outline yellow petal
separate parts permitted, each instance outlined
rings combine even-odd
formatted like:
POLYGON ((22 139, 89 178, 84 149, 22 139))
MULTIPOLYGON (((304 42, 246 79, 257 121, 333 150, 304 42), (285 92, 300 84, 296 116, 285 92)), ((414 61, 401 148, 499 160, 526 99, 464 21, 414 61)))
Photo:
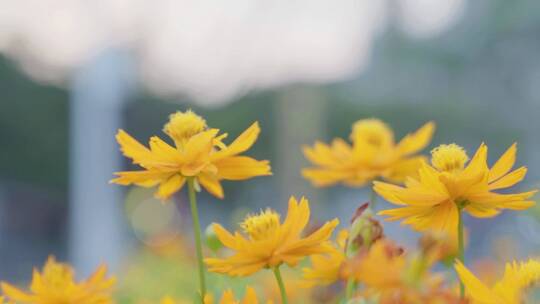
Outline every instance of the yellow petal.
POLYGON ((517 150, 517 143, 513 143, 507 150, 498 160, 493 166, 490 170, 489 177, 489 182, 495 181, 510 171, 513 166, 515 162, 517 150))
POLYGON ((186 181, 186 178, 182 176, 177 174, 178 175, 174 175, 167 180, 161 183, 159 187, 157 192, 155 194, 156 198, 158 198, 164 200, 168 199, 171 196, 182 188, 186 181))
POLYGON ((390 172, 385 178, 393 182, 400 183, 404 182, 408 177, 418 177, 418 171, 421 166, 427 159, 423 156, 418 156, 416 157, 412 157, 407 159, 399 160, 395 165, 391 167, 390 172))
POLYGON ((489 184, 489 189, 492 190, 506 188, 510 187, 514 185, 523 180, 527 172, 527 168, 525 167, 521 167, 501 177, 493 182, 489 184))
POLYGON ((243 180, 251 178, 256 176, 260 176, 271 175, 270 166, 268 161, 259 161, 249 157, 243 156, 235 156, 231 157, 227 157, 219 160, 214 163, 218 170, 218 174, 221 178, 231 180, 243 180))
POLYGON ((21 302, 31 303, 35 301, 36 301, 35 297, 30 294, 28 294, 13 286, 7 283, 3 282, 2 281, 1 286, 3 294, 9 298, 9 299, 14 301, 21 302))
MULTIPOLYGON (((319 187, 329 186, 337 183, 347 179, 351 176, 349 172, 333 170, 323 169, 308 168, 302 170, 302 175, 304 177, 312 182, 314 186, 319 187)), ((364 181, 363 185, 364 184, 368 181, 364 181)))
POLYGON ((398 145, 398 149, 402 155, 409 155, 425 148, 430 142, 432 137, 435 130, 435 122, 428 122, 415 132, 407 135, 400 141, 398 145))
POLYGON ((117 178, 111 180, 110 183, 115 183, 121 185, 128 185, 133 184, 144 187, 152 187, 156 185, 162 181, 167 179, 171 176, 171 172, 153 171, 146 170, 144 171, 129 171, 115 172, 114 174, 118 176, 117 178))
POLYGON ((217 160, 222 158, 239 154, 246 151, 254 144, 257 139, 260 132, 260 128, 258 122, 255 122, 231 143, 227 148, 212 154, 212 160, 217 160))
POLYGON ((246 293, 244 298, 241 303, 242 304, 258 304, 257 296, 255 291, 252 287, 248 286, 246 289, 246 293))
POLYGON ((215 175, 204 173, 202 173, 198 175, 197 179, 201 185, 202 186, 210 193, 215 196, 221 199, 225 196, 224 195, 223 189, 219 180, 215 175))
POLYGON ((490 288, 489 288, 483 283, 463 265, 460 261, 456 261, 455 265, 455 269, 460 279, 465 286, 467 294, 475 301, 477 301, 480 303, 505 303, 501 299, 496 296, 490 288))
POLYGON ((146 168, 151 167, 164 167, 171 168, 178 167, 178 164, 173 161, 167 154, 154 153, 136 140, 124 131, 123 130, 119 130, 116 136, 117 141, 123 154, 127 157, 131 158, 134 163, 146 168))
POLYGON ((229 289, 224 292, 220 301, 220 304, 234 304, 235 302, 234 294, 233 294, 232 290, 229 289))

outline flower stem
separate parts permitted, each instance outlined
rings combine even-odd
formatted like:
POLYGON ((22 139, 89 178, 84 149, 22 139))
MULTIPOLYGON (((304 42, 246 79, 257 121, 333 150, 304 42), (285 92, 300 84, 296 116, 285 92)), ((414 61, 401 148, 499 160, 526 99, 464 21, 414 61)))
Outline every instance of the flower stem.
POLYGON ((198 211, 197 207, 196 194, 194 182, 195 182, 193 178, 187 178, 190 205, 191 209, 193 226, 193 230, 196 246, 196 252, 198 263, 199 283, 201 302, 202 304, 202 300, 206 294, 205 272, 204 268, 202 251, 201 232, 198 211))
MULTIPOLYGON (((459 209, 458 214, 458 260, 459 260, 463 263, 465 262, 464 253, 464 232, 463 219, 463 215, 461 209, 459 209)), ((460 291, 460 295, 461 299, 464 299, 465 289, 463 282, 459 280, 460 291)))
POLYGON ((349 300, 350 301, 353 295, 355 287, 355 283, 353 279, 349 279, 347 282, 346 289, 346 295, 345 293, 346 298, 346 302, 347 304, 349 300))
POLYGON ((280 290, 282 302, 282 304, 288 304, 287 296, 284 284, 279 267, 280 266, 277 266, 273 268, 273 271, 280 290))
POLYGON ((369 198, 369 203, 371 210, 375 211, 376 201, 377 195, 373 187, 371 187, 371 190, 369 198))

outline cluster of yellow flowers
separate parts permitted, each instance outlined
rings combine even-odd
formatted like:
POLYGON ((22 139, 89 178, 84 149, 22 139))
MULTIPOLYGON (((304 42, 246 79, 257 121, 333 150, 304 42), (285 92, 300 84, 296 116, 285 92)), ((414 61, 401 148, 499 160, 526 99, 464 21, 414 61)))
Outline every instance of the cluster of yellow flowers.
MULTIPOLYGON (((481 218, 494 217, 504 209, 523 210, 535 205, 531 198, 536 191, 513 193, 495 191, 512 187, 524 178, 527 170, 524 166, 513 170, 517 149, 515 143, 490 167, 487 161, 487 146, 482 143, 470 161, 465 149, 455 144, 441 145, 431 151, 431 160, 417 153, 429 145, 436 126, 431 121, 396 143, 391 129, 382 121, 375 119, 360 120, 353 125, 349 143, 337 138, 329 145, 318 142, 302 151, 315 167, 302 170, 303 175, 316 186, 329 186, 341 183, 351 187, 373 186, 373 191, 399 208, 378 212, 392 221, 398 220, 423 234, 417 249, 405 250, 386 236, 369 203, 359 207, 348 226, 331 238, 340 221, 333 219, 315 229, 309 228, 310 206, 306 198, 290 198, 285 218, 271 208, 247 216, 233 233, 216 223, 212 224, 213 231, 225 249, 223 254, 204 258, 196 196, 203 188, 216 197, 223 198, 222 180, 243 180, 258 176, 272 175, 269 163, 241 155, 254 144, 260 132, 259 124, 255 123, 228 145, 223 142, 227 135, 208 127, 205 120, 191 111, 173 113, 163 131, 171 138, 172 145, 156 136, 151 137, 147 148, 121 129, 116 137, 123 154, 143 169, 136 171, 117 172, 113 184, 157 187, 156 197, 164 201, 187 185, 193 220, 193 227, 198 263, 199 288, 196 303, 213 304, 215 291, 206 284, 205 271, 232 276, 249 276, 266 269, 272 271, 280 293, 280 302, 286 304, 289 300, 287 290, 293 284, 285 281, 280 269, 284 264, 294 269, 308 256, 311 263, 302 269, 302 288, 314 289, 327 288, 332 291, 325 301, 338 303, 519 304, 524 302, 526 289, 540 282, 540 259, 507 263, 503 277, 492 286, 482 282, 464 264, 464 235, 463 212, 481 218), (460 283, 459 290, 446 275, 433 270, 435 264, 446 261, 453 265, 460 283)), ((116 279, 107 277, 104 265, 85 281, 75 282, 73 268, 49 258, 41 273, 35 269, 28 293, 5 282, 0 285, 6 299, 0 297, 0 303, 57 304, 113 304, 112 290, 116 279)), ((245 303, 252 304, 260 303, 254 288, 247 286, 243 300, 236 300, 232 290, 225 290, 219 300, 221 304, 245 303)), ((165 296, 160 304, 178 304, 187 302, 165 296)), ((273 299, 267 299, 263 303, 273 303, 273 299)))

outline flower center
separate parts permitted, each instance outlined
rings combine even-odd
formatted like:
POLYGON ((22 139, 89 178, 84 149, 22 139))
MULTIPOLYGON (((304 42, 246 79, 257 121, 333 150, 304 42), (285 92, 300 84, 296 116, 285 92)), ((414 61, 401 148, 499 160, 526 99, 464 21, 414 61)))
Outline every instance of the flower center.
POLYGON ((450 172, 452 173, 463 169, 465 165, 469 158, 468 157, 465 150, 461 147, 455 144, 444 145, 444 144, 437 147, 431 151, 432 157, 431 162, 434 167, 441 171, 450 172))
POLYGON ((193 136, 203 131, 207 128, 206 121, 201 117, 196 114, 193 111, 189 110, 185 112, 179 111, 170 115, 169 117, 169 121, 164 127, 163 131, 173 139, 174 139, 177 144, 182 144, 188 139, 193 136))
POLYGON ((351 135, 351 139, 353 142, 357 142, 361 141, 375 147, 388 147, 392 145, 394 141, 394 136, 392 130, 383 122, 377 119, 364 119, 356 122, 353 126, 351 135))
POLYGON ((269 238, 272 234, 276 231, 280 224, 280 218, 279 214, 274 211, 270 209, 266 209, 266 210, 254 215, 248 215, 245 219, 240 225, 244 232, 249 235, 250 238, 254 240, 260 240, 269 238))

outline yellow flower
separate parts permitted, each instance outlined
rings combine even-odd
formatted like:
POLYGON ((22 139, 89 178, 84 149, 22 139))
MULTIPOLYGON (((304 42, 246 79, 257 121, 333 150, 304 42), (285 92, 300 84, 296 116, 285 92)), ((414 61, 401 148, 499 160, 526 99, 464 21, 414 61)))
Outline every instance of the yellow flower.
POLYGON ((515 262, 506 264, 505 272, 502 278, 491 287, 489 287, 482 282, 464 266, 461 262, 456 261, 455 268, 461 280, 465 286, 468 297, 472 300, 472 304, 519 304, 524 303, 523 294, 525 289, 535 284, 540 283, 540 261, 532 259, 524 263, 522 262, 519 263, 515 262))
POLYGON ((343 265, 341 274, 344 278, 353 279, 366 287, 360 292, 361 296, 367 299, 378 299, 377 303, 385 304, 398 303, 435 303, 439 304, 462 303, 453 292, 444 288, 442 276, 433 273, 429 270, 433 264, 429 258, 419 254, 405 254, 402 249, 386 239, 382 239, 375 242, 369 250, 349 260, 343 265))
POLYGON ((346 260, 345 250, 346 240, 348 236, 348 230, 341 230, 338 235, 337 246, 332 246, 331 250, 327 254, 315 255, 311 256, 311 267, 303 268, 304 287, 323 286, 332 284, 340 279, 340 270, 343 264, 346 260))
POLYGON ((387 240, 383 239, 374 243, 367 253, 358 256, 348 261, 341 269, 341 275, 348 279, 352 278, 356 281, 364 283, 367 287, 375 289, 382 292, 390 289, 399 288, 402 284, 402 276, 405 271, 406 263, 405 257, 400 249, 387 240))
POLYGON ((249 149, 255 142, 260 132, 259 126, 257 122, 253 124, 228 146, 221 142, 228 134, 218 135, 219 129, 208 129, 205 120, 191 111, 173 113, 164 128, 164 132, 174 141, 174 147, 156 136, 150 138, 149 149, 141 144, 123 130, 119 130, 116 138, 124 155, 132 159, 134 163, 140 166, 145 170, 116 172, 117 177, 110 182, 122 185, 128 185, 133 184, 144 187, 159 186, 155 197, 165 200, 182 188, 188 178, 192 178, 209 192, 219 198, 223 198, 224 195, 220 180, 245 180, 256 176, 271 175, 269 161, 258 161, 252 158, 238 155, 249 149))
POLYGON ((383 211, 379 214, 390 216, 389 220, 405 219, 403 223, 410 225, 417 230, 424 231, 428 230, 441 231, 454 235, 457 230, 459 211, 464 210, 473 216, 482 218, 496 216, 502 209, 523 210, 535 205, 533 201, 528 200, 536 191, 525 192, 513 194, 500 194, 493 191, 510 187, 523 180, 527 170, 525 166, 510 172, 515 162, 516 150, 516 144, 512 145, 490 169, 487 164, 487 146, 482 144, 467 165, 468 157, 464 149, 457 145, 452 144, 440 146, 432 151, 431 165, 424 163, 418 172, 419 178, 408 178, 404 187, 381 182, 374 182, 374 190, 388 201, 403 207, 383 211))
POLYGON ((295 198, 290 197, 287 218, 281 224, 279 214, 272 210, 268 209, 256 215, 248 215, 240 225, 247 238, 238 231, 233 235, 218 224, 213 225, 216 235, 223 244, 235 252, 232 256, 224 258, 209 258, 205 259, 210 271, 227 274, 234 276, 246 276, 254 273, 263 268, 273 268, 285 263, 291 266, 297 265, 302 258, 315 254, 326 253, 331 250, 331 245, 327 242, 334 229, 340 222, 336 219, 326 223, 319 229, 306 237, 302 237, 302 232, 309 220, 310 212, 308 201, 303 197, 299 204, 295 198))
POLYGON ((102 265, 87 279, 78 283, 74 281, 74 270, 67 264, 57 263, 53 257, 49 257, 41 273, 34 269, 30 292, 25 292, 3 281, 1 285, 3 292, 9 299, 18 303, 39 304, 103 304, 114 303, 111 294, 111 290, 115 283, 115 278, 105 278, 107 270, 106 266, 102 265))
MULTIPOLYGON (((224 292, 220 300, 219 304, 259 304, 256 294, 255 290, 251 287, 248 286, 246 289, 246 293, 244 299, 240 301, 236 300, 233 292, 229 289, 224 292)), ((212 296, 207 294, 204 298, 204 304, 215 304, 212 296)), ((270 304, 273 302, 269 301, 266 303, 270 304)))
POLYGON ((328 186, 340 183, 356 187, 362 186, 374 179, 381 178, 395 182, 403 182, 406 177, 416 172, 424 157, 413 155, 428 145, 434 132, 435 126, 433 122, 427 123, 417 131, 404 137, 399 143, 395 143, 393 131, 383 122, 377 119, 367 119, 356 122, 353 126, 351 136, 352 146, 342 139, 336 138, 330 146, 320 142, 316 142, 313 148, 305 146, 303 150, 305 157, 318 167, 304 169, 301 174, 317 186, 328 186))

